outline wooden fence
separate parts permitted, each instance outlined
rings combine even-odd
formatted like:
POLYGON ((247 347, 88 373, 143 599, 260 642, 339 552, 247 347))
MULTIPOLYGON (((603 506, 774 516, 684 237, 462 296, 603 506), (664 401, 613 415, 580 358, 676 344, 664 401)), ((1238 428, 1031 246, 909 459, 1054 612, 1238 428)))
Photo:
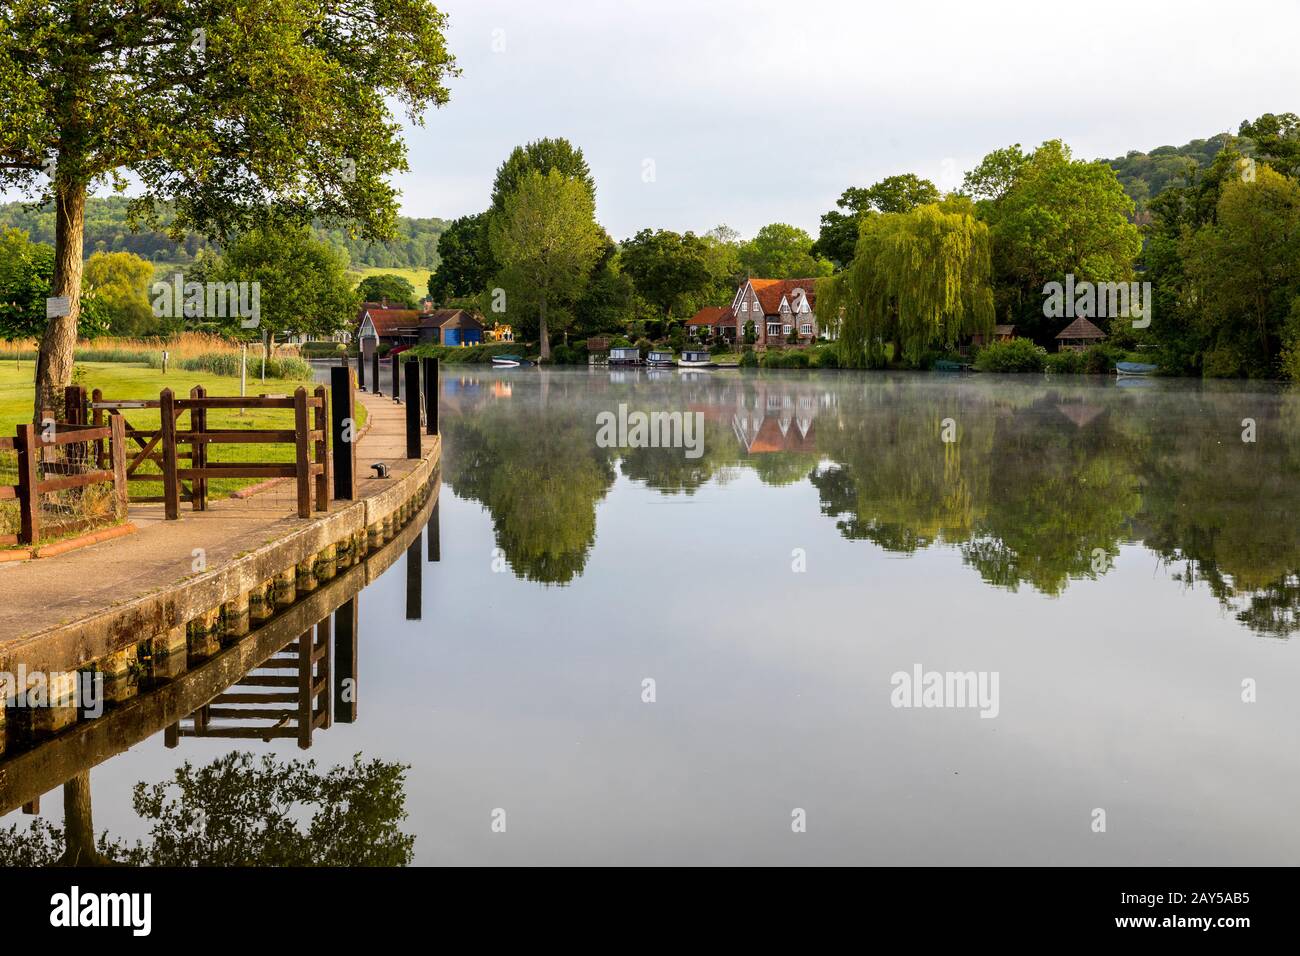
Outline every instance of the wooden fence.
MULTIPOLYGON (((292 396, 209 397, 201 385, 192 389, 188 398, 177 398, 170 389, 164 389, 157 400, 109 400, 97 388, 83 407, 97 426, 106 412, 119 416, 136 409, 157 409, 161 420, 157 428, 137 428, 124 419, 124 445, 134 442, 125 463, 125 482, 162 482, 162 496, 131 495, 132 502, 163 502, 166 519, 178 519, 180 501, 190 501, 194 511, 207 510, 209 480, 232 478, 296 478, 298 517, 310 517, 314 501, 316 511, 327 511, 330 494, 330 464, 328 451, 329 401, 326 386, 320 385, 310 394, 300 385, 292 396), (215 410, 293 409, 294 428, 276 429, 210 429, 207 412, 215 410), (209 450, 213 444, 250 444, 291 444, 295 451, 293 462, 210 462, 209 450), (147 461, 157 466, 158 473, 143 473, 140 467, 147 461)), ((95 454, 101 464, 108 453, 101 445, 95 454)))
MULTIPOLYGON (((29 424, 19 425, 15 438, 0 437, 0 451, 14 451, 17 458, 17 485, 0 485, 0 501, 17 499, 19 512, 19 529, 17 534, 0 535, 0 545, 39 545, 42 528, 42 499, 44 495, 81 489, 93 484, 113 483, 113 514, 115 521, 125 517, 127 508, 127 486, 125 460, 125 425, 121 415, 111 415, 107 425, 89 425, 74 423, 55 423, 48 417, 44 428, 29 424), (94 468, 81 468, 61 474, 48 475, 59 464, 53 450, 64 447, 66 461, 82 461, 92 443, 99 445, 107 441, 112 452, 94 468)), ((103 521, 87 516, 58 524, 59 534, 85 530, 103 521)))

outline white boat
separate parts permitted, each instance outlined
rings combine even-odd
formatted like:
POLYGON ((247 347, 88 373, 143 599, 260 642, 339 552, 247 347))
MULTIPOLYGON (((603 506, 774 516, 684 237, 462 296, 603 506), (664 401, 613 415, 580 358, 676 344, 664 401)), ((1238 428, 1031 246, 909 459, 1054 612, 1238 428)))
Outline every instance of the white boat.
POLYGON ((683 351, 680 359, 677 364, 680 369, 700 369, 715 368, 717 364, 712 361, 708 351, 683 351))
POLYGON ((492 358, 492 366, 498 368, 515 368, 520 367, 523 363, 521 357, 513 355, 494 355, 492 358))

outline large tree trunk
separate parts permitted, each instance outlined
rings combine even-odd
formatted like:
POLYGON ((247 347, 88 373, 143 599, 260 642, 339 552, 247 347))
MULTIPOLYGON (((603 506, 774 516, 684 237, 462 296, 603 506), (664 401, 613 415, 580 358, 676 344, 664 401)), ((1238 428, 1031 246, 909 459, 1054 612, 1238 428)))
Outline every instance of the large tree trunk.
POLYGON ((55 188, 56 218, 55 241, 55 258, 51 296, 69 298, 69 314, 48 321, 40 347, 36 379, 34 419, 39 424, 42 409, 59 409, 62 405, 64 388, 71 383, 80 307, 80 298, 83 274, 84 219, 86 197, 85 183, 59 180, 55 188))
POLYGON ((96 850, 93 822, 89 771, 84 771, 64 783, 64 811, 65 853, 58 863, 69 866, 107 865, 113 863, 96 850))
POLYGON ((539 326, 540 356, 543 361, 549 360, 550 356, 549 336, 548 334, 546 312, 547 304, 545 291, 541 295, 539 305, 539 326))

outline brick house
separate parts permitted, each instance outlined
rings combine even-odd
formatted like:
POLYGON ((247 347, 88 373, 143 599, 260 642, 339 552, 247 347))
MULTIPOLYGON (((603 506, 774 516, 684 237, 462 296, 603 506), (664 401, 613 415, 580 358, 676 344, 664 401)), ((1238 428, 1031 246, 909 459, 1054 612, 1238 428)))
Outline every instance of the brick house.
POLYGON ((477 317, 463 309, 426 310, 390 308, 386 302, 362 304, 357 320, 358 340, 373 336, 381 344, 393 347, 430 343, 449 345, 477 344, 483 342, 483 324, 477 317))
POLYGON ((815 278, 785 280, 750 278, 741 283, 729 308, 708 307, 699 311, 687 323, 688 331, 697 336, 704 330, 712 330, 714 335, 725 335, 732 341, 743 342, 746 325, 753 322, 756 348, 763 349, 769 347, 783 348, 789 345, 808 346, 818 339, 820 332, 815 311, 815 278), (792 335, 797 339, 793 344, 789 340, 792 335))

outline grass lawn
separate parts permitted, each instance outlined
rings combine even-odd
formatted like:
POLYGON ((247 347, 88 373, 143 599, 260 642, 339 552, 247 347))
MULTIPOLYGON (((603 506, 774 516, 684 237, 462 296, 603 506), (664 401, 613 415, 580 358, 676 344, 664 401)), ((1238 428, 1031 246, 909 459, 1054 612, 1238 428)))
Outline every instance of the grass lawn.
POLYGON ((428 285, 431 269, 368 267, 353 267, 348 272, 357 274, 357 283, 368 276, 390 274, 397 275, 409 281, 415 290, 417 300, 427 294, 428 285))
MULTIPOLYGON (((77 363, 81 384, 89 391, 100 388, 105 400, 156 399, 163 388, 170 387, 178 397, 187 397, 192 386, 203 385, 210 397, 239 395, 239 378, 174 370, 165 375, 140 363, 77 363)), ((7 361, 0 363, 0 434, 12 436, 18 424, 31 421, 34 363, 28 360, 18 363, 7 361)), ((293 409, 271 409, 263 410, 212 410, 208 412, 208 430, 293 428, 293 409)), ((209 445, 209 462, 274 462, 294 460, 294 446, 280 443, 209 445)), ((269 378, 264 386, 256 379, 248 381, 247 394, 290 395, 299 384, 314 389, 313 382, 269 378)), ((209 498, 219 498, 265 479, 214 479, 209 481, 209 498)), ((160 420, 156 409, 124 410, 127 421, 135 428, 157 428, 160 420)), ((161 482, 131 482, 132 495, 148 496, 161 494, 161 482)), ((147 461, 140 466, 139 473, 157 473, 157 468, 147 461)), ((358 404, 358 429, 365 423, 365 409, 358 404)), ((189 416, 186 412, 180 418, 179 429, 188 428, 189 416)), ((139 449, 133 440, 128 446, 139 449)), ((7 471, 2 462, 0 472, 7 471)))

